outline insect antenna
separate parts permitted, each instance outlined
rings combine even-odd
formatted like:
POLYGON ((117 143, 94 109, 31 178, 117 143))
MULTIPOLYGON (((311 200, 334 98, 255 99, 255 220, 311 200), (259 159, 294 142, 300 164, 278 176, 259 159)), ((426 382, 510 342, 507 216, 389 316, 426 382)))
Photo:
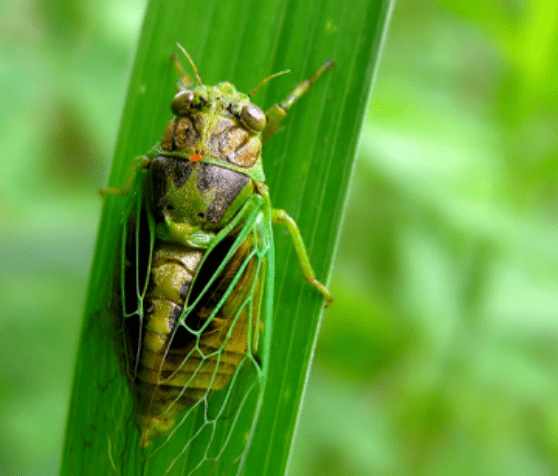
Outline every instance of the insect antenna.
POLYGON ((249 92, 248 97, 252 98, 261 86, 262 86, 271 80, 281 75, 285 74, 290 73, 290 70, 286 70, 284 71, 278 72, 271 75, 260 82, 254 89, 249 92))
MULTIPOLYGON (((190 64, 195 75, 197 84, 200 85, 202 84, 202 81, 195 64, 190 56, 184 48, 177 41, 177 45, 179 48, 181 50, 188 60, 190 64)), ((179 70, 183 75, 183 76, 187 76, 182 67, 178 64, 177 67, 179 70)), ((177 60, 176 63, 178 63, 179 62, 177 60)))
MULTIPOLYGON (((180 81, 176 84, 179 91, 183 88, 188 88, 191 84, 191 76, 187 73, 185 71, 180 62, 176 53, 171 54, 171 59, 175 67, 178 71, 181 77, 180 81)), ((103 195, 105 193, 104 189, 101 194, 103 195)))

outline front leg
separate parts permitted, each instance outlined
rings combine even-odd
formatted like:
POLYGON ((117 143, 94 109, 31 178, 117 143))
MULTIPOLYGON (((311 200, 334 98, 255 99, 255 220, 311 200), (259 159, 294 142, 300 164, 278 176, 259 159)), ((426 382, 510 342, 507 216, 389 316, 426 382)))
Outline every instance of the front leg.
POLYGON ((100 190, 99 192, 102 197, 109 195, 125 195, 129 194, 133 187, 137 174, 140 170, 148 168, 152 160, 145 156, 138 156, 133 159, 128 166, 122 186, 118 188, 112 187, 108 187, 100 190))

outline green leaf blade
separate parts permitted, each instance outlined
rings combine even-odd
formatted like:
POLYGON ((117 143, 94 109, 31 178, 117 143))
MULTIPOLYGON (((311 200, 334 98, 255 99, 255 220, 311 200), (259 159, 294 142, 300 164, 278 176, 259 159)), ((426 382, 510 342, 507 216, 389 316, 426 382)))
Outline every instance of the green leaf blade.
MULTIPOLYGON (((131 78, 110 180, 112 187, 121 185, 130 159, 147 151, 160 138, 171 115, 169 107, 177 79, 170 59, 178 41, 186 48, 196 63, 203 81, 210 84, 228 80, 247 93, 263 78, 277 71, 291 69, 293 73, 275 79, 259 91, 254 101, 266 108, 281 99, 300 81, 308 77, 327 60, 334 60, 337 68, 323 76, 294 107, 281 129, 264 147, 264 165, 274 207, 284 209, 297 220, 318 279, 325 281, 330 270, 360 131, 391 5, 389 1, 350 0, 341 5, 333 1, 311 2, 248 2, 238 1, 171 2, 154 0, 149 3, 131 78)), ((129 417, 131 402, 124 379, 120 376, 113 346, 95 325, 107 278, 110 274, 122 216, 122 200, 111 196, 106 200, 92 273, 68 423, 62 474, 121 474, 114 455, 126 459, 126 474, 162 475, 167 465, 142 465, 141 451, 128 436, 134 423, 129 417)), ((275 230, 276 248, 276 290, 270 374, 255 438, 246 463, 245 475, 276 475, 285 473, 319 325, 323 299, 302 277, 294 251, 285 231, 279 228, 275 230)), ((188 455, 184 454, 177 460, 169 474, 188 474, 188 455)), ((165 454, 178 456, 186 443, 175 438, 166 446, 165 454)))

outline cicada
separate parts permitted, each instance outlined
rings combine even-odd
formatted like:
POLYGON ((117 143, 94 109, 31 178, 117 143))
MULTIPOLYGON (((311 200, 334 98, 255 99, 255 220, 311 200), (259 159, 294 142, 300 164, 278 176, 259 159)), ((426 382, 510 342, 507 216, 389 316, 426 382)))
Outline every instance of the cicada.
POLYGON ((262 166, 262 145, 276 132, 291 107, 333 63, 327 62, 313 76, 296 87, 283 101, 264 112, 250 100, 261 83, 249 94, 243 94, 227 81, 211 87, 203 84, 194 63, 183 48, 194 74, 195 84, 191 85, 179 62, 174 60, 183 78, 170 106, 173 115, 160 141, 145 155, 134 160, 127 180, 120 189, 106 189, 104 194, 122 194, 129 198, 123 222, 109 315, 117 331, 116 345, 133 395, 135 420, 139 429, 138 444, 149 448, 154 441, 164 445, 182 425, 189 425, 188 439, 181 447, 194 459, 190 470, 192 474, 204 465, 217 465, 232 447, 234 457, 223 465, 216 475, 228 469, 241 473, 260 410, 267 376, 273 288, 273 249, 272 224, 285 225, 292 239, 305 279, 331 303, 331 294, 315 277, 296 223, 285 211, 272 208, 262 166))

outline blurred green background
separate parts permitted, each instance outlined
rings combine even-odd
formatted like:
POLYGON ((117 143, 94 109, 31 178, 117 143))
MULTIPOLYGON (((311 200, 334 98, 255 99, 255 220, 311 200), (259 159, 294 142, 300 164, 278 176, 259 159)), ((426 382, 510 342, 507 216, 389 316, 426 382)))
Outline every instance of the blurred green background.
MULTIPOLYGON (((558 475, 558 4, 553 1, 400 1, 395 7, 362 140, 331 286, 337 301, 325 314, 291 467, 291 475, 558 475)), ((106 183, 130 69, 145 2, 138 0, 56 1, 20 0, 3 5, 0 20, 0 145, 0 463, 0 475, 55 475, 58 471, 77 340, 101 204, 97 191, 106 183)))

